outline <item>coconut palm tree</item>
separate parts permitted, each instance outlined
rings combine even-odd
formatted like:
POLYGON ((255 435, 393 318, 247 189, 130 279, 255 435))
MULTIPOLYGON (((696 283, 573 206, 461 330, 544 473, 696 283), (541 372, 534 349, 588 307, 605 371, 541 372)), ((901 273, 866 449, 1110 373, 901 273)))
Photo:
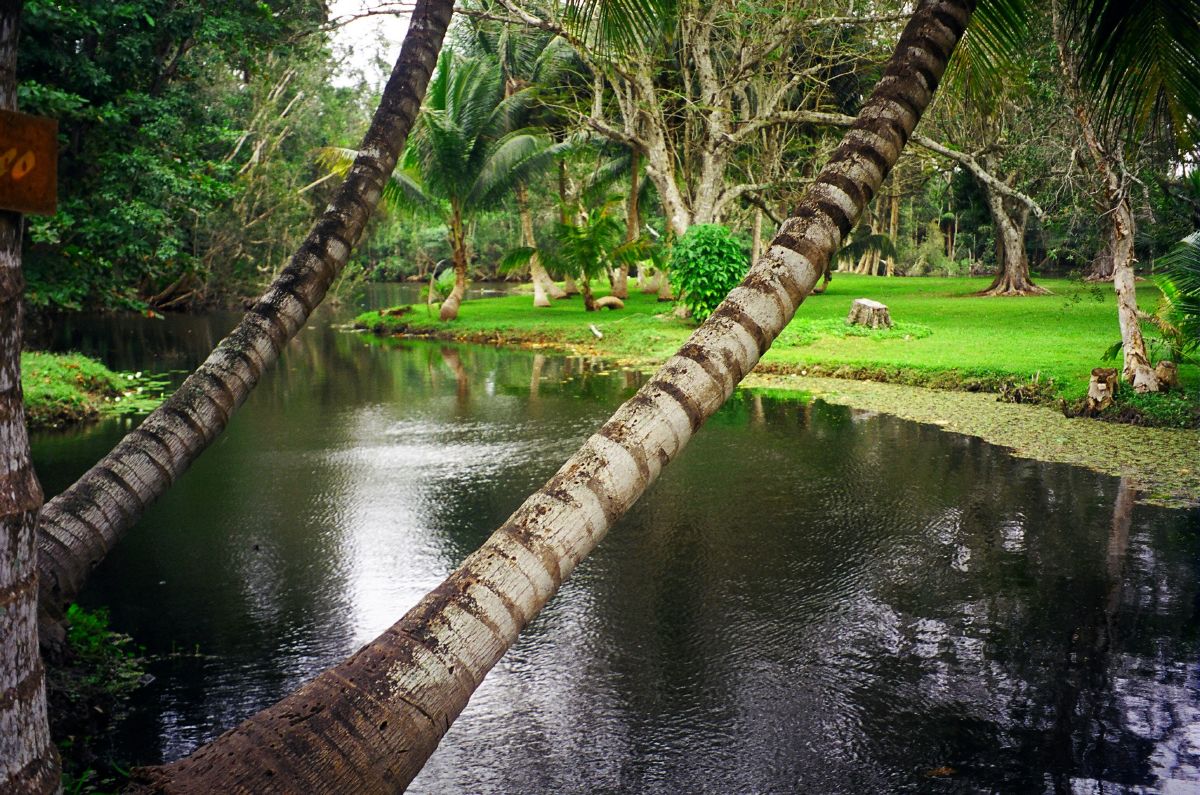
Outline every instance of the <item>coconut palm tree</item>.
POLYGON ((442 321, 455 320, 466 289, 468 262, 466 228, 471 215, 494 207, 516 186, 550 165, 561 148, 537 128, 518 128, 533 97, 530 90, 506 91, 503 72, 497 60, 482 56, 466 58, 446 49, 441 55, 420 116, 399 170, 393 176, 389 187, 396 201, 441 218, 447 226, 455 273, 454 287, 440 309, 442 321))
MULTIPOLYGON (((142 772, 142 779, 165 791, 397 790, 410 782, 479 683, 564 580, 728 396, 794 314, 896 160, 930 99, 973 11, 975 0, 921 0, 878 86, 849 133, 745 280, 692 336, 682 349, 465 563, 382 636, 339 665, 177 764, 142 772)), ((102 472, 94 475, 93 536, 100 540, 100 556, 110 543, 105 536, 125 529, 144 505, 102 472)), ((410 33, 418 32, 426 71, 451 10, 447 3, 419 0, 410 33)), ((210 422, 208 402, 223 382, 200 376, 185 396, 200 408, 182 423, 220 430, 227 418, 210 422)), ((145 455, 136 447, 123 449, 112 462, 142 482, 169 483, 178 471, 141 465, 145 455)), ((416 108, 420 90, 384 100, 390 119, 416 108)), ((357 186, 374 199, 386 170, 377 168, 357 186)), ((188 463, 211 439, 196 429, 187 438, 197 441, 188 463)), ((1017 0, 991 0, 991 6, 1016 14, 1017 0)), ((238 347, 213 354, 222 363, 246 348, 238 347)), ((1183 2, 1193 12, 1191 29, 1200 30, 1197 3, 1183 2)), ((292 316, 276 305, 262 320, 292 316)), ((317 228, 329 230, 349 211, 344 211, 317 228)), ((402 126, 391 128, 393 142, 404 140, 402 126)), ((284 283, 291 286, 299 275, 291 270, 284 283)))
MULTIPOLYGON (((187 759, 152 771, 151 780, 177 790, 251 788, 264 784, 264 770, 272 771, 271 785, 283 789, 322 785, 367 790, 401 789, 414 777, 483 678, 562 583, 728 396, 787 324, 892 168, 933 96, 950 57, 975 9, 975 0, 922 0, 907 25, 883 76, 854 125, 744 281, 693 334, 681 349, 461 566, 388 631, 341 664, 325 672, 276 705, 252 717, 187 759)), ((993 0, 992 13, 1019 14, 1016 1, 993 0)))
MULTIPOLYGON (((72 599, 93 565, 99 562, 146 506, 155 500, 220 433, 286 343, 301 328, 345 264, 379 198, 386 177, 394 167, 417 112, 453 11, 449 0, 417 0, 406 39, 357 158, 342 187, 290 263, 239 324, 177 392, 73 486, 40 510, 42 495, 30 463, 20 387, 21 313, 21 216, 0 211, 0 375, 7 386, 0 397, 0 466, 4 488, 0 490, 0 619, 0 683, 0 792, 61 792, 58 757, 48 732, 43 669, 38 653, 38 634, 52 626, 36 617, 72 599)), ((22 2, 0 2, 0 108, 16 108, 17 37, 22 2)))

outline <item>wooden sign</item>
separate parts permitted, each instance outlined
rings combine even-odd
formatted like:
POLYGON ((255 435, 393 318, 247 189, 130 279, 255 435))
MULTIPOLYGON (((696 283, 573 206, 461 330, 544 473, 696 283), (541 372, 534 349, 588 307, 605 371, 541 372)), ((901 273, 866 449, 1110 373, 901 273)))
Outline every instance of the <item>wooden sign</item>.
POLYGON ((56 120, 0 110, 0 208, 28 214, 53 215, 56 209, 57 193, 57 138, 58 124, 56 120))

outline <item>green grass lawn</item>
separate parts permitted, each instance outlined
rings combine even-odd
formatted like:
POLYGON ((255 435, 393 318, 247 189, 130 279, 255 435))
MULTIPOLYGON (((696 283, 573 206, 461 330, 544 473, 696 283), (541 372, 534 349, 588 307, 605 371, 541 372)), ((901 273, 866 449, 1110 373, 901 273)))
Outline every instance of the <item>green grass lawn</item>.
MULTIPOLYGON (((1084 395, 1092 367, 1109 366, 1100 357, 1119 337, 1112 285, 1089 285, 1062 279, 1040 279, 1053 295, 1016 298, 984 298, 971 295, 987 286, 988 278, 888 278, 837 274, 826 294, 809 297, 764 359, 764 367, 785 370, 812 368, 822 374, 865 375, 854 370, 877 370, 873 378, 921 384, 994 388, 998 380, 1028 381, 1036 375, 1043 385, 1053 380, 1052 393, 1071 399, 1084 395), (853 298, 873 298, 887 304, 897 328, 886 332, 866 332, 843 324, 853 298)), ((696 324, 672 317, 673 305, 656 303, 653 296, 633 292, 624 310, 586 313, 579 298, 558 301, 550 309, 534 309, 529 296, 517 295, 464 302, 458 321, 442 324, 421 305, 404 315, 385 319, 372 312, 359 318, 367 328, 403 328, 416 333, 435 333, 476 341, 542 343, 583 349, 618 358, 646 361, 663 360, 680 345, 696 324), (598 341, 587 327, 593 323, 605 336, 598 341)), ((1139 302, 1146 311, 1153 311, 1160 293, 1149 281, 1139 287, 1139 302)), ((1180 375, 1190 392, 1200 386, 1200 367, 1183 366, 1180 375)))

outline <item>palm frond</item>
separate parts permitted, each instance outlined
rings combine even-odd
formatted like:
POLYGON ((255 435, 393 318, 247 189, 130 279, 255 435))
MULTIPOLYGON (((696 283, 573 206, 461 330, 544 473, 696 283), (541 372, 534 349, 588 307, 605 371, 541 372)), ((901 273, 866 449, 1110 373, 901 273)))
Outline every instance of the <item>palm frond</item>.
POLYGON ((562 156, 568 148, 567 143, 555 143, 549 136, 532 129, 523 129, 512 132, 488 149, 487 156, 477 172, 477 176, 465 198, 464 205, 473 208, 481 208, 491 205, 518 182, 525 182, 550 168, 558 157, 562 156))
POLYGON ((1079 45, 1081 76, 1085 87, 1096 98, 1101 122, 1121 127, 1126 134, 1134 137, 1153 125, 1167 123, 1186 144, 1200 140, 1200 0, 1067 0, 1068 19, 1079 45))
POLYGON ((1169 252, 1156 260, 1156 269, 1162 269, 1157 281, 1169 308, 1171 324, 1179 331, 1182 341, 1182 349, 1186 351, 1200 347, 1200 232, 1191 235, 1172 248, 1169 252))
POLYGON ((565 16, 569 24, 583 40, 603 51, 611 52, 623 49, 648 49, 666 33, 672 30, 678 13, 677 0, 567 0, 565 16))
POLYGON ((525 246, 512 249, 503 256, 498 264, 498 270, 503 273, 510 273, 518 271, 528 266, 534 255, 539 252, 536 248, 525 246))

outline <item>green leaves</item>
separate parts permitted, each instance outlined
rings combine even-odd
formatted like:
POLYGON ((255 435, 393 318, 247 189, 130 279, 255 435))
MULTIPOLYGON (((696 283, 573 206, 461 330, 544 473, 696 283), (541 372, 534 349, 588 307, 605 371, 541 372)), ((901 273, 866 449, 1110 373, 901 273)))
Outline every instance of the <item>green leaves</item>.
POLYGON ((749 258, 747 253, 725 226, 712 224, 693 225, 675 244, 670 257, 669 272, 680 299, 690 310, 694 318, 701 322, 709 316, 726 296, 744 277, 749 267, 749 258))

